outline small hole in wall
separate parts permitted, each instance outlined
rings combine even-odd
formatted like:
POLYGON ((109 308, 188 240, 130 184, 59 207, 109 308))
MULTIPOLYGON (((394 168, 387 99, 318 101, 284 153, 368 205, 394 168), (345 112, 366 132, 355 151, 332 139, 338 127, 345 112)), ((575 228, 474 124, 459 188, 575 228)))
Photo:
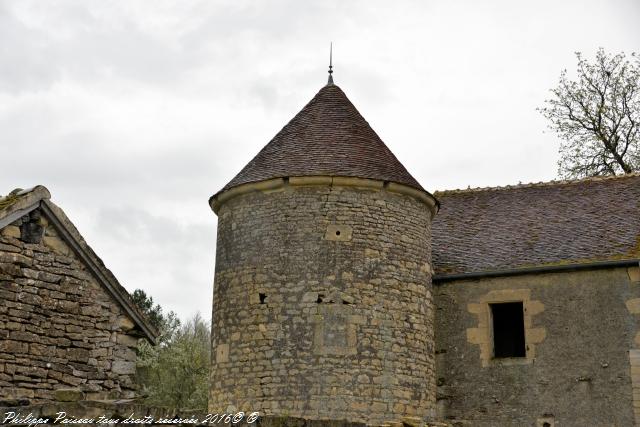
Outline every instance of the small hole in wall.
POLYGON ((340 236, 341 232, 338 230, 335 232, 336 236, 340 236))
POLYGON ((344 300, 341 302, 345 305, 349 305, 352 304, 352 303, 346 300, 344 300))
POLYGON ((260 304, 265 304, 266 298, 267 297, 266 294, 262 293, 259 293, 259 296, 260 304))
POLYGON ((316 301, 318 304, 323 302, 324 296, 324 294, 318 294, 317 300, 316 301))
POLYGON ((551 427, 551 424, 548 422, 544 422, 543 425, 543 427, 551 427))

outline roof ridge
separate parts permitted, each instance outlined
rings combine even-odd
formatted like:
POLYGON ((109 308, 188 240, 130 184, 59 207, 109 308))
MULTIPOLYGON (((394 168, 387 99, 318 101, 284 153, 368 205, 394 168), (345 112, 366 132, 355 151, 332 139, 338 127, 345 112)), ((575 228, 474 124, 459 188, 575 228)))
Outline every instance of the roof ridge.
POLYGON ((2 227, 8 223, 12 222, 20 216, 21 211, 41 201, 41 200, 50 198, 50 194, 47 188, 41 185, 37 185, 27 189, 16 188, 4 197, 0 196, 0 227, 2 227))
POLYGON ((546 187, 565 185, 574 185, 589 182, 594 182, 625 179, 629 178, 640 177, 640 172, 626 173, 628 174, 616 175, 596 176, 577 179, 565 179, 525 183, 521 183, 512 185, 496 186, 478 187, 463 189, 459 189, 437 190, 433 192, 434 196, 441 195, 496 191, 501 191, 519 189, 546 187))

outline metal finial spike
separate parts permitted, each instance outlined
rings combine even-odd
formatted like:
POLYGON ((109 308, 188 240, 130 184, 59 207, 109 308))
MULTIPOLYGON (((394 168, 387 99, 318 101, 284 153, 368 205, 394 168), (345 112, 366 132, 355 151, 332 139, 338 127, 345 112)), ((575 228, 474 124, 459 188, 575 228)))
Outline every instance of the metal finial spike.
POLYGON ((329 72, 328 70, 329 75, 328 80, 328 84, 333 84, 333 80, 332 73, 333 73, 332 66, 332 41, 330 44, 330 57, 329 72))

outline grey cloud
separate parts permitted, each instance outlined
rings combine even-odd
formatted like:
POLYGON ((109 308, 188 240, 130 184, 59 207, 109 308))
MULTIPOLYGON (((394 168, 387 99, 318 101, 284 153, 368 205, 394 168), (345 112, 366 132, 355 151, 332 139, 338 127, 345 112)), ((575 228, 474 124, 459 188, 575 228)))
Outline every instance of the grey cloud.
POLYGON ((189 0, 158 2, 93 2, 66 0, 54 3, 24 0, 0 2, 0 167, 0 192, 43 183, 125 287, 145 289, 164 305, 186 315, 198 309, 209 315, 214 261, 216 218, 207 205, 208 198, 230 180, 326 82, 328 42, 335 41, 335 80, 415 177, 431 190, 546 180, 555 177, 557 138, 543 132, 546 126, 535 110, 556 82, 560 69, 574 67, 574 50, 584 50, 587 55, 601 45, 613 51, 638 49, 640 4, 633 0, 556 2, 549 0, 527 5, 503 0, 488 2, 409 1, 392 3, 380 0, 342 1, 310 1, 278 0, 269 2, 189 0))
POLYGON ((210 224, 194 222, 180 225, 191 218, 177 218, 154 214, 135 206, 123 206, 99 209, 92 228, 101 236, 94 244, 94 249, 101 248, 108 266, 115 272, 121 283, 131 291, 137 288, 143 288, 161 302, 166 307, 184 315, 198 311, 207 317, 210 315, 210 303, 207 298, 211 295, 215 228, 210 224))

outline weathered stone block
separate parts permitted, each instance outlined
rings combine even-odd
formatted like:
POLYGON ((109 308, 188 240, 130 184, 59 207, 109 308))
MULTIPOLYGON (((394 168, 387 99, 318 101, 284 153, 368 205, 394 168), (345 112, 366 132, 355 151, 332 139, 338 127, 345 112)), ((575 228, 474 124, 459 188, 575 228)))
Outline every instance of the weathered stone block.
POLYGON ((41 337, 38 335, 30 332, 22 331, 11 331, 9 335, 12 340, 21 341, 31 342, 35 342, 37 343, 41 342, 41 337))
POLYGON ((84 380, 75 376, 67 374, 63 374, 61 378, 61 382, 67 384, 75 386, 77 386, 84 382, 84 380))
POLYGON ((102 309, 99 307, 95 305, 91 304, 92 305, 83 305, 80 309, 80 313, 81 313, 85 316, 98 317, 102 313, 102 309))
POLYGON ((8 275, 7 279, 11 279, 13 277, 20 277, 22 274, 22 268, 16 264, 12 263, 0 263, 0 273, 8 275))
POLYGON ((3 252, 19 252, 21 251, 20 247, 12 245, 9 245, 5 243, 0 242, 0 251, 3 252))
POLYGON ((30 279, 52 283, 57 283, 61 280, 61 276, 44 271, 36 270, 29 268, 24 268, 22 271, 23 276, 30 279))
POLYGON ((43 302, 43 300, 40 296, 30 293, 23 292, 16 295, 16 300, 24 303, 36 306, 41 306, 43 302))
POLYGON ((62 381, 64 373, 63 375, 63 373, 56 370, 50 369, 48 372, 48 378, 54 379, 58 381, 62 381))
POLYGON ((22 329, 22 323, 15 322, 11 321, 4 323, 4 328, 8 331, 18 331, 22 329))
POLYGON ((127 316, 119 316, 117 322, 117 326, 124 331, 128 331, 134 328, 135 326, 134 322, 127 316))
POLYGON ((135 361, 136 359, 136 352, 135 350, 131 348, 126 346, 119 345, 115 347, 114 346, 113 356, 116 358, 129 361, 135 361))
POLYGON ((116 360, 112 362, 111 367, 112 372, 119 375, 128 375, 135 374, 136 366, 135 362, 129 361, 120 360, 116 360))
MULTIPOLYGON (((83 328, 77 325, 69 324, 68 323, 65 327, 66 331, 69 332, 75 333, 79 333, 83 332, 83 328)), ((82 335, 79 336, 82 337, 82 335)))
POLYGON ((34 397, 35 396, 34 389, 22 388, 17 387, 12 389, 11 388, 8 390, 8 394, 7 397, 12 398, 26 398, 30 399, 34 397))
POLYGON ((20 228, 14 225, 10 225, 5 227, 0 230, 0 234, 1 234, 6 237, 11 237, 17 239, 19 239, 21 234, 20 232, 20 228))
POLYGON ((53 393, 55 401, 66 402, 74 402, 84 400, 85 396, 83 392, 77 389, 56 389, 53 393))
POLYGON ((90 353, 87 349, 74 347, 66 349, 66 355, 69 360, 72 361, 87 362, 90 355, 90 353))
POLYGON ((325 240, 344 242, 351 240, 353 231, 351 225, 339 224, 333 224, 328 226, 324 236, 325 240))
POLYGON ((219 344, 216 349, 216 362, 219 363, 223 363, 228 362, 229 358, 229 344, 223 343, 224 344, 219 344))
POLYGON ((98 358, 102 358, 107 356, 108 352, 106 348, 96 348, 91 350, 91 357, 98 358))
POLYGON ((59 300, 58 305, 57 303, 57 308, 60 312, 65 313, 75 314, 79 312, 79 304, 80 303, 66 300, 59 300))
POLYGON ((0 353, 7 353, 17 355, 26 354, 28 351, 28 343, 23 342, 19 341, 9 340, 2 340, 0 343, 0 353))
POLYGON ((63 240, 58 237, 54 236, 44 236, 43 241, 46 246, 50 248, 55 252, 62 255, 70 255, 71 252, 67 244, 63 240))
POLYGON ((140 339, 134 336, 123 334, 117 334, 116 343, 124 345, 130 347, 137 347, 138 342, 139 340, 140 339))
POLYGON ((28 267, 33 265, 33 260, 26 256, 21 254, 15 253, 0 252, 0 263, 10 263, 15 264, 22 267, 28 267))

